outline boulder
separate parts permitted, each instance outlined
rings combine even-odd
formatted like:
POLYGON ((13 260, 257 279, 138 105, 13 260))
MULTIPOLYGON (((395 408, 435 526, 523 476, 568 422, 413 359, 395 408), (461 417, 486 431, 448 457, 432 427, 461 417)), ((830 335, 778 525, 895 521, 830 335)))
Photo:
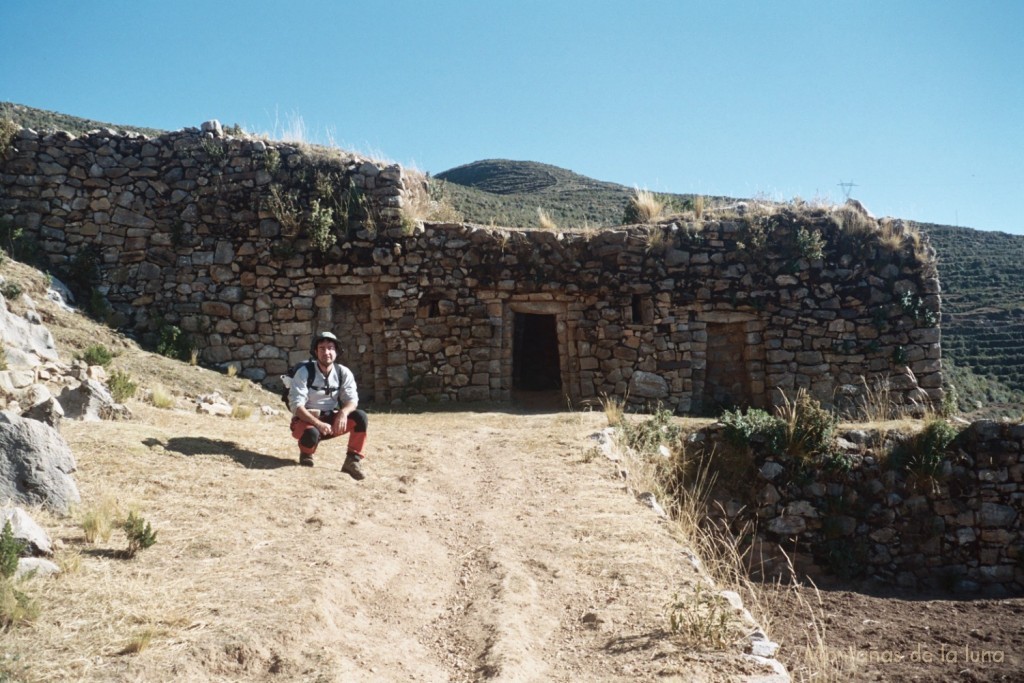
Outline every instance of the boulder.
POLYGON ((60 573, 60 569, 56 564, 49 560, 36 557, 20 558, 14 577, 17 580, 23 580, 31 577, 38 578, 58 574, 60 573))
POLYGON ((78 387, 66 387, 61 393, 58 400, 63 407, 65 416, 70 419, 78 419, 88 421, 98 421, 118 411, 114 407, 118 405, 104 385, 97 381, 86 377, 78 387))
MULTIPOLYGON (((44 360, 57 361, 58 357, 54 338, 48 329, 41 324, 31 322, 27 317, 17 315, 8 310, 5 300, 0 295, 0 338, 7 349, 21 358, 23 353, 26 362, 34 357, 44 360)), ((33 316, 32 320, 38 320, 38 316, 33 316)))
POLYGON ((13 500, 16 504, 31 505, 42 505, 60 514, 69 514, 72 506, 81 500, 72 474, 76 469, 75 460, 67 443, 56 429, 38 421, 23 418, 9 412, 0 412, 0 500, 13 500))
POLYGON ((18 540, 23 541, 27 546, 22 555, 36 556, 53 554, 51 541, 46 533, 32 518, 29 514, 19 507, 0 508, 0 530, 9 521, 11 525, 13 537, 18 540))
POLYGON ((64 414, 63 408, 45 385, 35 384, 28 388, 22 396, 19 404, 27 407, 21 412, 22 417, 36 420, 59 429, 60 421, 64 414))
POLYGON ((669 394, 669 386, 665 379, 661 376, 653 373, 641 371, 637 371, 631 376, 629 387, 629 394, 636 397, 652 399, 661 399, 666 398, 669 394))

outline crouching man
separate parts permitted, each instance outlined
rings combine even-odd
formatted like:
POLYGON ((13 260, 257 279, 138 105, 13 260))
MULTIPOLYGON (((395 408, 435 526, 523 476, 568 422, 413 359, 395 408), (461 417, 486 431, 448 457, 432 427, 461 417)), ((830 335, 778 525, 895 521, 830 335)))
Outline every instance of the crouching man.
POLYGON ((314 337, 310 351, 313 359, 298 366, 291 381, 288 403, 292 413, 291 433, 298 440, 300 465, 312 467, 314 463, 313 457, 321 440, 329 439, 345 434, 349 435, 346 458, 342 470, 356 480, 362 480, 365 476, 361 466, 368 422, 366 413, 358 408, 358 394, 354 375, 348 368, 336 362, 341 349, 337 337, 329 332, 321 332, 314 337))

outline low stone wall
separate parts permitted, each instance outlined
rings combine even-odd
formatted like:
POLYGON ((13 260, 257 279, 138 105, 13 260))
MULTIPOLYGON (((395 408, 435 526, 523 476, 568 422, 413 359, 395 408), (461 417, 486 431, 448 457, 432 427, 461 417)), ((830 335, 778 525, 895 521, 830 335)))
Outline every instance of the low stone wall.
POLYGON ((0 165, 0 218, 35 241, 43 258, 60 273, 96 267, 97 291, 111 306, 110 322, 150 341, 171 325, 190 335, 206 364, 238 364, 244 376, 272 386, 289 365, 303 359, 314 331, 330 327, 346 341, 342 359, 358 376, 363 400, 379 403, 509 400, 516 390, 553 390, 578 403, 595 402, 603 395, 624 397, 635 408, 661 403, 680 413, 708 413, 730 405, 770 406, 805 387, 825 405, 853 409, 869 383, 884 382, 896 403, 921 408, 941 399, 939 292, 933 252, 896 224, 881 225, 854 208, 771 212, 744 211, 584 233, 503 230, 469 225, 413 223, 406 210, 420 183, 396 166, 382 166, 358 157, 331 157, 289 144, 225 136, 215 124, 154 138, 101 130, 79 137, 21 130, 0 165))
MULTIPOLYGON (((939 473, 934 478, 891 468, 886 460, 901 438, 894 434, 850 430, 841 436, 838 453, 803 464, 791 458, 754 456, 750 489, 725 505, 735 526, 754 520, 768 557, 772 543, 813 563, 798 562, 800 570, 825 571, 845 577, 866 577, 900 587, 938 589, 967 593, 982 591, 994 597, 1024 591, 1024 425, 981 421, 966 427, 948 448, 939 473)), ((707 445, 727 453, 721 431, 712 428, 707 445)))

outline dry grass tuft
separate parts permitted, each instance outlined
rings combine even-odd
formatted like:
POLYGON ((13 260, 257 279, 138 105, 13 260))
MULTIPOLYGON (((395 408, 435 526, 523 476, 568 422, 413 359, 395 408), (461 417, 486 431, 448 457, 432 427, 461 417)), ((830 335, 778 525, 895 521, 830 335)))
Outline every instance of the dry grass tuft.
POLYGON ((82 513, 80 524, 87 541, 94 544, 98 541, 108 542, 119 516, 119 512, 116 499, 109 495, 104 495, 97 501, 85 508, 82 513))
POLYGON ((250 419, 253 413, 253 407, 248 405, 239 404, 233 406, 232 409, 231 417, 235 419, 244 420, 250 419))
POLYGON ((631 215, 633 215, 642 223, 650 223, 656 221, 664 215, 665 207, 665 203, 661 200, 653 193, 645 189, 636 188, 633 195, 630 199, 630 204, 633 210, 631 215))
POLYGON ((543 208, 539 207, 537 208, 538 218, 538 226, 540 229, 553 232, 558 231, 558 225, 543 208))
POLYGON ((608 425, 615 428, 621 424, 624 416, 625 404, 625 400, 619 397, 602 394, 600 400, 603 410, 608 421, 608 425))
POLYGON ((163 409, 170 409, 174 407, 176 402, 172 394, 161 385, 156 385, 150 390, 149 397, 149 402, 155 407, 163 409))
POLYGON ((702 195, 696 195, 693 200, 693 210, 697 221, 698 220, 702 220, 707 207, 707 199, 702 195))
POLYGON ((124 655, 137 654, 145 650, 150 644, 155 634, 152 629, 146 629, 133 636, 119 652, 119 654, 124 655))

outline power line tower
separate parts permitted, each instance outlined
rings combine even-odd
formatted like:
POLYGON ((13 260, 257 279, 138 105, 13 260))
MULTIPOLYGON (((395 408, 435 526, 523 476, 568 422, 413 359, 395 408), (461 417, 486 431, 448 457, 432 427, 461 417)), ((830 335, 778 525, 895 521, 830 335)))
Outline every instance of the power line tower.
POLYGON ((842 188, 846 199, 849 200, 852 188, 859 186, 851 181, 847 182, 841 182, 837 185, 842 188))

